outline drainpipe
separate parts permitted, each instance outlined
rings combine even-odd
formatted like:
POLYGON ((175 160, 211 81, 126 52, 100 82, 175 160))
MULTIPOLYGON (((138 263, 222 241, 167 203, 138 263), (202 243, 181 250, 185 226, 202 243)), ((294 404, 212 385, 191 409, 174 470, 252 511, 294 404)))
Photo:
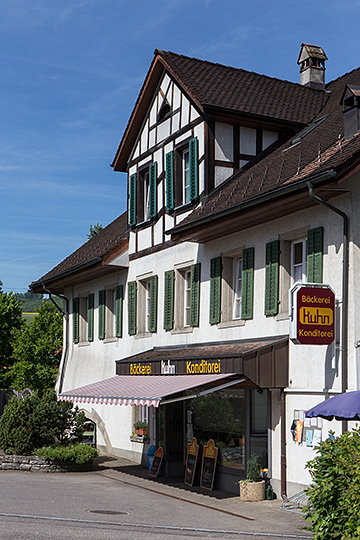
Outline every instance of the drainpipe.
MULTIPOLYGON (((348 387, 348 300, 349 278, 349 222, 348 217, 344 212, 325 201, 315 194, 313 186, 311 182, 307 182, 309 194, 315 201, 341 216, 343 219, 343 250, 342 273, 342 319, 341 340, 342 362, 342 367, 341 372, 342 374, 341 389, 344 394, 348 387)), ((343 432, 347 430, 347 421, 342 421, 342 428, 343 432)))
POLYGON ((58 297, 64 300, 65 306, 65 310, 61 309, 61 307, 57 304, 53 298, 50 290, 46 289, 44 282, 42 285, 44 292, 48 294, 50 300, 55 306, 59 312, 63 315, 64 323, 64 330, 63 349, 57 378, 55 386, 58 394, 61 393, 63 384, 64 375, 69 346, 69 319, 68 315, 69 311, 69 303, 68 298, 62 295, 57 294, 58 297))

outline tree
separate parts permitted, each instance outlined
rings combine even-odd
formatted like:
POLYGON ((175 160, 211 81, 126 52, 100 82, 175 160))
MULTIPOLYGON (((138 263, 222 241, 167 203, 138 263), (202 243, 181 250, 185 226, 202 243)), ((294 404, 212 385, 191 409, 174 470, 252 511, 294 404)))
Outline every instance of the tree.
POLYGON ((65 444, 82 441, 84 429, 85 414, 74 408, 72 402, 58 402, 55 390, 47 391, 41 398, 37 393, 24 399, 13 398, 6 406, 0 424, 0 446, 4 452, 9 454, 13 453, 23 455, 31 454, 35 450, 46 445, 52 445, 61 441, 65 444))
POLYGON ((330 437, 322 442, 316 449, 316 457, 306 464, 312 475, 312 483, 306 491, 310 504, 305 510, 306 515, 311 524, 314 535, 314 540, 340 540, 360 538, 360 427, 350 432, 348 431, 335 439, 334 432, 330 432, 330 437))
POLYGON ((89 232, 90 233, 86 236, 89 240, 97 235, 103 228, 102 224, 97 223, 96 225, 90 225, 89 232))
POLYGON ((9 367, 13 364, 12 356, 14 341, 15 337, 22 327, 23 323, 20 303, 16 299, 12 292, 8 293, 3 292, 2 287, 2 283, 0 280, 0 389, 5 387, 5 380, 9 367))
POLYGON ((13 346, 12 361, 12 365, 8 370, 8 374, 6 380, 7 386, 10 386, 20 391, 27 387, 42 394, 47 390, 54 387, 62 351, 63 325, 63 317, 52 304, 44 303, 39 309, 38 314, 30 325, 23 326, 21 330, 17 332, 13 346))

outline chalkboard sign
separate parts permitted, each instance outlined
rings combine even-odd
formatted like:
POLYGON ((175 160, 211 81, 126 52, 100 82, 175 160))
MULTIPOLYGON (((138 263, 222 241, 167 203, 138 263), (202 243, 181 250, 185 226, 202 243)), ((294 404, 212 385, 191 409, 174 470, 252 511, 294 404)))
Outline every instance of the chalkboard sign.
POLYGON ((185 477, 184 482, 191 486, 193 485, 196 466, 199 446, 197 442, 196 438, 192 438, 192 442, 188 444, 187 455, 185 471, 185 477))
POLYGON ((206 489, 211 490, 213 489, 214 478, 217 459, 218 449, 215 445, 214 440, 210 439, 203 449, 202 466, 201 471, 201 475, 200 486, 206 489))
POLYGON ((159 447, 155 452, 149 472, 149 476, 156 477, 158 476, 163 458, 164 454, 163 449, 163 447, 159 447))

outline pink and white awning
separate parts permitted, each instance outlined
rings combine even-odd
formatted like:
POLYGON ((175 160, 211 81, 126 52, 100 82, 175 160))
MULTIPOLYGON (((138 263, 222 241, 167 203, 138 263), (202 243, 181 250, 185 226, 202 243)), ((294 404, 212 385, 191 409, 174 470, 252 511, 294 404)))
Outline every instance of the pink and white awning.
POLYGON ((72 390, 67 391, 60 393, 58 399, 78 403, 118 405, 137 405, 158 407, 161 401, 166 397, 227 378, 234 374, 225 374, 197 375, 164 375, 142 376, 119 375, 72 390))

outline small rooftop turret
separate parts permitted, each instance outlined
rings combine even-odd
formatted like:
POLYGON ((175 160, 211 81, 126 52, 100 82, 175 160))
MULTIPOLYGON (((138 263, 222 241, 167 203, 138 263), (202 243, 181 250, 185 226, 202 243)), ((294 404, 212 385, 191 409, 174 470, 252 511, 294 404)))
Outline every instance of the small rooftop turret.
POLYGON ((327 57, 323 49, 319 46, 302 43, 299 57, 297 62, 300 66, 300 84, 314 88, 325 89, 325 62, 327 57))

